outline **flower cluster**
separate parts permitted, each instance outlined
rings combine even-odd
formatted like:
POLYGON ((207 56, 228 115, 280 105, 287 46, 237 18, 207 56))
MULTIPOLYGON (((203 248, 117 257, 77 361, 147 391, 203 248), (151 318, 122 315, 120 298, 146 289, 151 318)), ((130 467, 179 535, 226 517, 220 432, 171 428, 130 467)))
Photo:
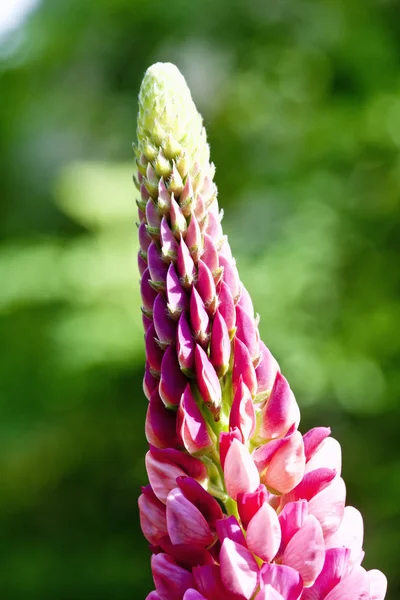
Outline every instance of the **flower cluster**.
POLYGON ((146 353, 146 366, 143 387, 149 402, 145 426, 149 449, 145 461, 150 484, 143 488, 139 501, 141 528, 151 547, 155 590, 148 595, 148 600, 384 600, 387 580, 379 570, 366 571, 362 566, 363 521, 360 513, 351 506, 345 507, 346 488, 341 475, 341 448, 328 429, 320 426, 303 435, 299 431, 300 412, 294 396, 275 359, 259 337, 258 322, 249 293, 240 280, 227 238, 223 233, 214 177, 205 131, 184 79, 174 65, 157 63, 146 71, 139 97, 138 144, 135 148, 138 172, 139 206, 139 264, 146 353))

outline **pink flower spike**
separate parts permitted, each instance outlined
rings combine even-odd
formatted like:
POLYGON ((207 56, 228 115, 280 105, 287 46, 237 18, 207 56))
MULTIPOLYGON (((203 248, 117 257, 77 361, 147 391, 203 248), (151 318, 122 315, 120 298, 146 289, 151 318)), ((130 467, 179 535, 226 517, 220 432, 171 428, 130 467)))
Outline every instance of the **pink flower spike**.
POLYGON ((209 314, 212 315, 214 314, 217 304, 216 288, 213 276, 210 270, 204 262, 200 259, 198 262, 198 277, 196 287, 200 295, 209 314))
POLYGON ((262 422, 259 436, 264 439, 271 439, 284 436, 294 422, 297 429, 300 418, 299 408, 287 381, 280 372, 277 372, 274 384, 271 393, 265 406, 262 410, 262 422))
POLYGON ((259 573, 257 564, 251 553, 243 546, 226 537, 222 544, 220 554, 221 578, 226 589, 232 593, 240 595, 247 600, 250 600, 258 584, 259 573))
POLYGON ((150 485, 142 488, 142 493, 138 499, 140 522, 142 531, 146 538, 151 544, 156 545, 166 536, 168 536, 166 517, 166 507, 155 495, 150 485))
POLYGON ((255 430, 256 418, 254 407, 251 395, 249 390, 240 377, 235 393, 230 414, 229 425, 230 429, 237 427, 240 431, 242 435, 242 440, 245 445, 248 441, 252 436, 255 430))
POLYGON ((181 234, 177 258, 177 266, 179 275, 182 283, 185 288, 190 288, 192 285, 196 274, 194 262, 191 256, 188 248, 183 239, 181 234))
POLYGON ((307 463, 311 459, 322 443, 331 433, 331 429, 328 427, 317 427, 308 431, 303 437, 306 459, 307 463))
POLYGON ((150 273, 148 268, 146 268, 142 276, 140 284, 140 288, 142 301, 142 310, 147 316, 151 317, 153 312, 153 305, 155 300, 157 296, 157 292, 150 284, 150 273))
POLYGON ((268 502, 269 498, 269 494, 263 484, 260 484, 254 492, 242 493, 238 493, 237 498, 238 511, 243 526, 246 528, 250 521, 263 504, 268 502))
POLYGON ((246 541, 243 534, 242 530, 235 516, 234 515, 224 518, 222 518, 216 522, 216 529, 218 537, 220 542, 223 543, 224 539, 228 538, 241 545, 246 546, 246 541))
POLYGON ((165 283, 168 267, 168 265, 164 262, 162 258, 159 250, 154 240, 150 245, 148 249, 148 266, 153 286, 157 291, 165 289, 165 283))
POLYGON ((308 506, 306 500, 300 500, 300 501, 288 503, 283 509, 279 515, 279 520, 282 534, 282 538, 280 550, 280 554, 283 552, 291 538, 301 529, 308 515, 308 506))
POLYGON ((194 579, 191 573, 178 565, 171 557, 163 553, 152 555, 151 564, 153 577, 157 592, 162 600, 182 600, 184 594, 187 589, 195 587, 194 579))
POLYGON ((381 571, 374 569, 366 572, 369 580, 370 586, 370 600, 384 600, 386 594, 387 588, 387 580, 385 575, 381 571))
POLYGON ((145 432, 147 441, 152 445, 158 448, 180 448, 181 444, 178 438, 176 430, 177 417, 176 412, 166 408, 159 395, 158 388, 155 388, 150 398, 145 424, 145 432))
POLYGON ((160 347, 156 341, 156 333, 153 323, 148 329, 145 336, 145 340, 146 356, 149 367, 153 375, 156 374, 159 376, 161 371, 161 365, 163 356, 163 352, 160 347))
POLYGON ((255 400, 256 402, 260 402, 265 399, 272 388, 277 374, 279 371, 279 365, 269 350, 264 343, 260 340, 260 361, 256 369, 257 389, 257 394, 255 400))
POLYGON ((219 258, 219 264, 223 269, 223 273, 222 277, 224 282, 226 283, 231 293, 234 302, 237 300, 240 294, 240 281, 237 269, 235 263, 231 261, 228 261, 225 257, 220 255, 219 258))
POLYGON ((344 577, 341 580, 327 595, 324 600, 370 600, 369 588, 370 588, 368 575, 363 567, 356 566, 344 577))
POLYGON ((247 527, 247 533, 246 540, 248 549, 254 554, 267 562, 272 561, 279 549, 281 541, 281 529, 276 511, 267 503, 264 503, 250 521, 247 527))
POLYGON ((181 369, 187 376, 191 375, 194 367, 194 358, 195 344, 190 327, 184 313, 182 313, 177 326, 177 351, 178 361, 181 369))
POLYGON ((300 574, 294 569, 290 567, 282 565, 265 563, 261 568, 260 573, 260 585, 261 589, 269 585, 275 590, 282 595, 285 600, 299 600, 303 590, 303 583, 300 574))
POLYGON ((202 261, 204 262, 212 273, 216 272, 219 268, 219 263, 218 252, 214 242, 212 238, 206 233, 204 236, 204 241, 203 252, 201 256, 202 261))
POLYGON ((187 381, 180 368, 175 350, 172 346, 168 346, 164 354, 161 365, 161 377, 159 387, 160 396, 165 405, 168 407, 178 406, 182 395, 186 387, 187 381))
POLYGON ((337 475, 341 475, 342 459, 341 446, 337 440, 331 437, 327 437, 320 445, 306 465, 306 473, 310 472, 323 467, 335 470, 337 475))
POLYGON ((301 528, 292 538, 289 542, 284 552, 282 560, 283 564, 291 567, 297 570, 300 574, 306 587, 312 585, 322 569, 325 558, 325 547, 321 525, 314 516, 309 515, 301 528))
POLYGON ((255 371, 250 355, 245 345, 239 339, 235 337, 234 344, 233 363, 232 380, 234 388, 238 385, 241 377, 253 397, 255 396, 257 389, 257 383, 255 371))
POLYGON ((350 551, 350 564, 360 564, 363 557, 363 553, 362 549, 364 533, 363 520, 361 513, 355 508, 351 506, 346 506, 344 510, 343 518, 338 529, 330 536, 326 540, 326 549, 332 548, 347 547, 350 551))
POLYGON ((224 468, 225 461, 227 453, 234 439, 236 439, 240 442, 242 442, 242 435, 237 427, 229 432, 220 432, 220 445, 219 449, 220 453, 220 459, 221 467, 224 468))
POLYGON ((219 413, 222 399, 221 390, 217 374, 203 349, 196 343, 195 352, 195 361, 196 381, 201 395, 204 402, 214 415, 218 415, 219 413))
POLYGON ((223 518, 223 514, 220 506, 210 493, 205 490, 196 480, 190 477, 178 477, 177 482, 178 486, 189 501, 198 508, 212 528, 215 529, 217 521, 223 518))
POLYGON ((195 340, 204 347, 207 347, 210 334, 210 320, 203 302, 198 292, 194 286, 191 291, 190 302, 190 320, 195 340))
POLYGON ((209 434, 204 418, 193 397, 189 383, 182 395, 178 411, 177 426, 178 431, 185 447, 188 452, 193 455, 202 454, 207 452, 211 449, 213 442, 209 434))
POLYGON ((166 262, 175 261, 177 257, 178 245, 177 241, 169 227, 166 217, 163 217, 161 221, 160 228, 161 246, 162 256, 166 262))
POLYGON ((213 322, 211 335, 210 352, 210 360, 220 378, 228 371, 231 351, 231 343, 226 323, 218 310, 217 309, 213 322))
POLYGON ((226 489, 230 497, 236 500, 239 493, 254 492, 260 484, 259 474, 250 454, 246 447, 236 439, 233 439, 226 456, 223 469, 224 473, 226 489))
POLYGON ((248 350, 253 364, 259 361, 260 356, 259 337, 258 328, 255 321, 251 316, 247 314, 243 307, 238 303, 236 306, 236 325, 237 329, 236 334, 238 338, 244 343, 248 350))
POLYGON ((231 340, 236 330, 235 328, 236 320, 236 314, 234 302, 230 291, 227 285, 224 281, 221 281, 219 288, 219 311, 221 315, 225 321, 231 340))
POLYGON ((200 227, 198 222, 196 218, 192 212, 189 225, 186 232, 185 241, 189 249, 191 256, 196 263, 202 253, 202 240, 200 227))
POLYGON ((176 333, 176 323, 169 317, 168 312, 167 304, 162 294, 160 292, 154 301, 153 310, 153 317, 154 327, 161 347, 165 348, 167 346, 171 344, 175 345, 176 333))
POLYGON ((324 599, 329 592, 337 585, 348 569, 348 560, 350 552, 347 548, 335 548, 326 550, 325 555, 325 561, 321 572, 312 586, 304 590, 302 600, 317 600, 324 599))
POLYGON ((173 264, 170 264, 166 278, 166 292, 168 304, 167 304, 169 313, 172 319, 177 320, 183 311, 187 310, 189 307, 189 299, 179 280, 177 273, 173 264))
POLYGON ((214 537, 206 520, 199 510, 190 501, 186 499, 182 492, 179 488, 173 488, 168 495, 166 503, 166 514, 168 533, 173 544, 196 544, 204 547, 209 545, 214 541, 214 537))
POLYGON ((337 531, 343 518, 346 494, 346 488, 342 477, 335 477, 330 484, 310 500, 308 504, 309 514, 313 514, 317 518, 321 524, 325 539, 337 531))

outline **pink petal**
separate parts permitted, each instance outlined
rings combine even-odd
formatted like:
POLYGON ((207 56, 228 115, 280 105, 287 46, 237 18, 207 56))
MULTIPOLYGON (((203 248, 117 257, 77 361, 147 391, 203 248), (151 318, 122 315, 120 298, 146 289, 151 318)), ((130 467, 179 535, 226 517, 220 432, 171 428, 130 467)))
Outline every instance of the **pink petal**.
POLYGON ((310 430, 303 436, 304 444, 305 448, 306 460, 309 461, 325 438, 329 436, 332 430, 328 427, 317 427, 310 430))
POLYGON ((247 600, 250 600, 258 584, 258 567, 256 562, 251 553, 243 546, 226 537, 222 544, 220 554, 221 578, 223 583, 227 590, 233 593, 240 594, 247 600))
POLYGON ((239 383, 240 377, 242 377, 243 381, 248 388, 252 396, 255 396, 257 389, 257 382, 255 370, 248 350, 241 340, 235 337, 234 344, 234 355, 233 364, 232 381, 235 388, 239 383))
POLYGON ((224 281, 221 281, 219 289, 219 310, 222 316, 226 323, 229 332, 231 337, 235 327, 236 317, 235 307, 233 299, 230 291, 228 287, 224 281))
POLYGON ((280 372, 277 372, 274 384, 270 395, 265 407, 262 412, 263 414, 260 436, 264 439, 268 439, 280 437, 286 434, 290 427, 295 423, 297 428, 300 418, 299 410, 296 401, 287 381, 280 372))
POLYGON ((236 427, 229 432, 220 432, 220 444, 219 448, 220 456, 220 462, 223 470, 227 453, 231 445, 233 440, 236 439, 240 442, 242 442, 242 436, 238 428, 236 427))
POLYGON ((322 569, 325 558, 325 548, 321 525, 314 516, 309 515, 301 528, 292 538, 289 542, 284 552, 282 560, 284 564, 297 570, 300 574, 306 587, 312 585, 322 569))
POLYGON ((248 350, 251 358, 253 362, 259 359, 260 352, 259 345, 259 337, 258 328, 253 317, 247 313, 243 307, 240 304, 236 304, 236 325, 237 329, 236 334, 238 338, 244 343, 248 350))
POLYGON ((159 395, 157 387, 151 395, 147 412, 145 424, 145 432, 147 441, 154 446, 158 448, 180 448, 182 445, 177 435, 176 429, 177 423, 177 413, 166 408, 159 395))
POLYGON ((282 595, 273 588, 268 584, 261 590, 260 591, 255 598, 255 600, 285 600, 282 595))
POLYGON ((304 590, 302 600, 322 600, 339 582, 348 569, 349 550, 344 548, 335 548, 333 549, 328 549, 325 554, 325 561, 321 572, 312 586, 304 590))
POLYGON ((344 547, 350 549, 350 562, 353 564, 357 562, 360 563, 363 555, 362 548, 364 532, 363 521, 362 515, 358 510, 351 506, 344 507, 343 517, 339 527, 333 535, 329 536, 326 540, 326 548, 337 548, 344 547))
POLYGON ((340 525, 344 512, 346 493, 345 483, 341 477, 336 477, 329 485, 310 500, 308 504, 309 514, 313 514, 319 521, 322 528, 325 539, 337 531, 340 525))
POLYGON ((387 588, 387 580, 385 575, 381 571, 374 569, 367 572, 367 575, 369 579, 370 587, 370 600, 384 600, 386 594, 387 588))
POLYGON ((323 467, 335 470, 338 475, 341 475, 342 459, 341 447, 338 441, 331 437, 327 437, 320 445, 318 449, 307 463, 306 466, 306 473, 323 467))
POLYGON ((217 310, 213 321, 211 336, 210 351, 210 360, 220 378, 225 374, 229 367, 229 363, 231 351, 231 343, 227 326, 219 310, 217 310))
POLYGON ((229 421, 229 427, 232 428, 237 427, 241 432, 243 438, 243 442, 247 443, 254 433, 256 424, 256 416, 251 394, 249 390, 240 376, 234 396, 229 421))
POLYGON ((221 543, 222 543, 225 538, 228 538, 246 547, 246 542, 241 528, 235 516, 230 516, 225 518, 222 518, 216 522, 216 528, 218 537, 221 543))
POLYGON ((149 542, 154 545, 158 545, 159 541, 164 537, 168 535, 165 506, 155 495, 150 486, 142 487, 142 493, 138 500, 141 528, 144 535, 149 542))
POLYGON ((204 596, 197 591, 193 589, 190 589, 186 591, 184 595, 183 600, 207 600, 204 596))
POLYGON ((264 343, 260 340, 260 351, 261 359, 256 369, 257 387, 257 393, 256 400, 257 402, 261 401, 265 398, 272 388, 278 371, 279 371, 279 365, 269 350, 264 343))
POLYGON ((302 527, 308 515, 308 510, 307 501, 301 499, 300 501, 288 503, 283 509, 279 515, 279 522, 281 527, 282 539, 280 550, 280 552, 283 552, 290 540, 302 527))
POLYGON ((193 455, 206 452, 211 448, 213 442, 209 434, 208 429, 203 416, 194 399, 188 383, 182 396, 178 411, 177 424, 178 431, 185 447, 188 452, 193 455))
POLYGON ((203 349, 197 344, 195 350, 195 367, 197 384, 204 403, 208 406, 213 413, 219 413, 222 398, 221 393, 221 389, 218 377, 211 363, 203 349))
POLYGON ((242 493, 238 493, 237 498, 238 510, 242 524, 246 528, 252 518, 263 504, 269 501, 269 494, 263 484, 260 484, 254 492, 242 493))
POLYGON ((268 503, 264 503, 253 517, 248 525, 247 530, 246 540, 248 548, 251 552, 267 562, 272 561, 279 549, 281 541, 281 530, 277 514, 273 508, 268 503))
POLYGON ((285 600, 299 600, 303 589, 303 583, 300 574, 295 570, 290 567, 282 565, 272 564, 265 563, 262 567, 260 573, 261 589, 270 584, 270 586, 281 594, 285 600))
POLYGON ((208 546, 214 541, 214 537, 206 520, 199 510, 190 501, 186 499, 182 492, 179 488, 174 488, 168 495, 166 503, 166 517, 169 536, 173 544, 196 544, 202 546, 208 546))
POLYGON ((356 566, 353 570, 338 583, 328 594, 324 600, 370 600, 369 586, 369 578, 366 572, 362 567, 356 566))
POLYGON ((199 509, 211 527, 215 528, 216 521, 223 518, 223 514, 220 506, 216 500, 194 479, 190 477, 179 477, 176 482, 186 498, 195 506, 199 509))
POLYGON ((236 500, 238 493, 254 492, 260 484, 259 474, 251 456, 246 447, 236 439, 233 439, 225 459, 224 470, 225 486, 230 497, 236 500))
POLYGON ((194 578, 190 572, 176 564, 172 558, 166 554, 161 553, 152 556, 151 564, 153 577, 157 592, 161 600, 182 600, 187 589, 194 587, 194 578))
POLYGON ((168 346, 162 359, 161 368, 161 377, 159 387, 159 393, 162 400, 167 407, 178 406, 182 395, 187 385, 187 381, 180 368, 175 350, 172 346, 168 346))
POLYGON ((303 476, 305 467, 305 460, 302 436, 299 431, 296 431, 287 438, 288 443, 279 448, 272 458, 267 469, 265 477, 265 483, 267 487, 282 494, 286 494, 296 486, 301 480, 303 476))
POLYGON ((185 374, 189 375, 194 367, 194 356, 195 344, 192 333, 184 312, 180 316, 177 328, 177 341, 176 339, 178 361, 181 369, 185 374))

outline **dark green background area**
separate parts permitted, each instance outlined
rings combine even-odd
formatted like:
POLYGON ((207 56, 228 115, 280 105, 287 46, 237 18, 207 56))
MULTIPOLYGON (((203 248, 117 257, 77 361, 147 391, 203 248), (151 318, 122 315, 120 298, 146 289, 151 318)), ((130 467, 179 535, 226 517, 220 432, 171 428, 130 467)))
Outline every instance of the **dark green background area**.
POLYGON ((400 598, 400 577, 398 568, 400 473, 399 429, 400 353, 399 255, 400 245, 400 5, 394 0, 215 0, 211 2, 123 0, 46 0, 0 44, 0 594, 4 600, 125 600, 144 597, 151 587, 148 551, 138 526, 137 497, 146 478, 143 465, 146 448, 143 426, 147 402, 140 387, 144 361, 136 264, 135 190, 131 182, 138 88, 146 67, 158 60, 175 62, 185 75, 207 126, 224 221, 242 278, 253 296, 263 338, 279 361, 302 409, 301 431, 317 425, 329 425, 342 446, 349 502, 364 513, 366 568, 380 567, 389 577, 388 600, 400 598))

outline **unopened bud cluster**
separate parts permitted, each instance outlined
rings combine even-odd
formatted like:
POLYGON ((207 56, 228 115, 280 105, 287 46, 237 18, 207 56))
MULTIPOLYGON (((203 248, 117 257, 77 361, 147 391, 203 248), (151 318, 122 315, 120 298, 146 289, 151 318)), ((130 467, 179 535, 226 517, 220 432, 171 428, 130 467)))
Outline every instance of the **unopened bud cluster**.
POLYGON ((240 280, 227 238, 223 233, 214 176, 205 130, 184 79, 174 65, 157 63, 146 71, 139 96, 138 143, 135 149, 138 173, 139 263, 146 356, 146 364, 143 388, 149 402, 145 427, 150 448, 145 461, 150 484, 143 488, 139 503, 142 530, 150 545, 155 588, 147 600, 384 600, 387 580, 379 570, 365 571, 362 565, 363 520, 354 507, 345 507, 346 488, 341 475, 341 448, 325 426, 316 428, 303 435, 299 431, 300 412, 294 396, 275 359, 259 337, 258 322, 249 293, 240 280))

